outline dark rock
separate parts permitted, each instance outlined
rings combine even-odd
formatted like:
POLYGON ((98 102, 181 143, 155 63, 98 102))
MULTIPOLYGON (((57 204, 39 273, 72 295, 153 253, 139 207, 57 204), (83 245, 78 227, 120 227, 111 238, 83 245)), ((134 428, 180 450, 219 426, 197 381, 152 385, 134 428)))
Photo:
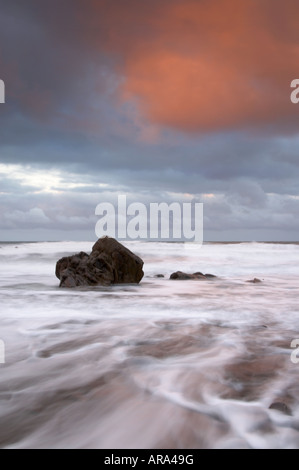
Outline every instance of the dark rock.
POLYGON ((59 260, 56 266, 56 275, 60 281, 60 287, 69 287, 105 285, 128 283, 139 283, 143 277, 143 261, 113 238, 105 237, 98 240, 94 246, 90 255, 82 252, 73 256, 63 258, 59 260))
POLYGON ((274 403, 270 405, 269 409, 273 409, 281 412, 287 415, 291 416, 292 414, 291 410, 290 409, 285 403, 281 402, 274 402, 274 403))
POLYGON ((179 271, 172 274, 171 273, 170 279, 173 280, 187 280, 195 278, 192 276, 194 275, 187 274, 179 271))
POLYGON ((203 274, 200 272, 195 273, 193 274, 189 274, 179 271, 172 274, 171 273, 170 279, 173 280, 191 280, 198 279, 196 280, 203 279, 207 279, 207 277, 203 274))
POLYGON ((88 256, 85 252, 80 252, 80 253, 71 257, 65 257, 59 260, 56 265, 56 273, 55 273, 57 278, 60 279, 60 273, 70 268, 74 268, 78 265, 79 265, 81 261, 89 257, 88 256))
POLYGON ((261 279, 255 278, 251 280, 246 281, 249 283, 260 283, 263 281, 259 280, 261 279))
POLYGON ((162 274, 158 274, 153 277, 157 278, 162 278, 166 277, 162 274))

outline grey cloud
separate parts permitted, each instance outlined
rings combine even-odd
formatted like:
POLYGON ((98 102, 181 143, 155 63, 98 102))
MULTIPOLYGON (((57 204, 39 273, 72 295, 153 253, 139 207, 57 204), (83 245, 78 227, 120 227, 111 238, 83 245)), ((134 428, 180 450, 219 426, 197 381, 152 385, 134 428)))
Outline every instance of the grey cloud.
POLYGON ((228 201, 233 204, 239 203, 238 204, 244 207, 257 208, 262 208, 266 206, 268 200, 268 196, 263 190, 260 185, 253 181, 243 180, 239 180, 234 182, 228 193, 228 201))
MULTIPOLYGON (((104 198, 111 199, 118 192, 127 193, 141 201, 170 197, 168 193, 189 193, 201 197, 205 193, 215 193, 215 199, 205 199, 205 223, 207 235, 233 237, 236 231, 245 239, 252 236, 270 236, 270 229, 287 237, 298 229, 298 200, 290 197, 298 195, 299 162, 298 155, 299 135, 260 134, 252 131, 217 133, 195 135, 159 128, 156 137, 146 138, 146 131, 155 133, 150 124, 136 114, 132 104, 120 103, 117 91, 118 82, 125 78, 118 75, 114 66, 121 58, 105 55, 102 50, 91 45, 88 31, 82 13, 89 3, 81 0, 47 1, 0 0, 1 7, 0 28, 0 77, 6 81, 7 103, 0 106, 0 163, 27 165, 27 171, 36 167, 47 173, 52 167, 60 171, 65 184, 61 194, 33 194, 37 188, 8 177, 0 176, 0 230, 35 230, 39 228, 50 233, 76 232, 93 234, 95 221, 94 208, 104 198), (69 188, 69 182, 85 185, 81 187, 69 188), (98 184, 107 184, 107 189, 98 184)), ((108 32, 104 30, 96 33, 99 39, 108 32)), ((51 188, 61 191, 60 187, 51 188)))

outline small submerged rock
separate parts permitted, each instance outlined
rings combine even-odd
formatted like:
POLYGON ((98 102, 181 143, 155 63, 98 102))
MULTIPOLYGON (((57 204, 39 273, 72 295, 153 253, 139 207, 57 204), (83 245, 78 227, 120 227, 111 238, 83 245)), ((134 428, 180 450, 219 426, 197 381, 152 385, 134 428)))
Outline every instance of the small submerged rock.
POLYGON ((170 279, 173 280, 192 280, 196 279, 199 280, 203 280, 215 278, 217 277, 211 274, 204 274, 200 272, 192 273, 194 274, 188 274, 180 271, 174 272, 176 273, 171 274, 170 279))
POLYGON ((246 282, 251 283, 255 283, 253 284, 258 283, 262 283, 262 281, 260 279, 256 278, 254 278, 254 279, 246 281, 246 282))
POLYGON ((105 237, 98 240, 92 249, 92 253, 89 255, 83 252, 72 256, 63 258, 58 261, 56 267, 56 275, 60 281, 60 287, 65 287, 70 288, 82 286, 87 286, 106 285, 128 283, 139 283, 144 275, 142 268, 144 263, 141 259, 113 238, 105 237))
POLYGON ((292 414, 291 410, 290 409, 285 403, 281 402, 275 402, 270 405, 269 409, 273 409, 281 412, 287 415, 291 416, 292 414))

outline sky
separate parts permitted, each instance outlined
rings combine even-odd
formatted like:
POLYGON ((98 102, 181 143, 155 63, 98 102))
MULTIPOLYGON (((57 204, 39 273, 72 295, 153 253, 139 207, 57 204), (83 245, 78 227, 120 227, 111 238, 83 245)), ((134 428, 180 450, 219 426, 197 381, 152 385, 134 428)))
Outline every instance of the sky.
POLYGON ((0 105, 0 241, 95 240, 96 210, 98 203, 113 201, 119 195, 126 195, 131 202, 185 202, 194 199, 204 203, 204 241, 297 241, 299 229, 299 105, 291 102, 291 81, 299 77, 299 0, 79 0, 0 0, 0 78, 5 82, 5 103, 0 105))

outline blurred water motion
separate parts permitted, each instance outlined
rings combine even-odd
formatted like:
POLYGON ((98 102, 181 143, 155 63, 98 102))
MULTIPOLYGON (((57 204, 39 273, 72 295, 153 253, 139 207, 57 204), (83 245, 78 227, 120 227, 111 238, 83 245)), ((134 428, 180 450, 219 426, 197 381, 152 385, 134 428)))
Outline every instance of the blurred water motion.
POLYGON ((0 298, 1 304, 0 337, 5 343, 5 364, 0 364, 0 447, 5 448, 191 448, 299 448, 299 365, 291 362, 291 341, 299 335, 298 286, 298 244, 207 244, 200 249, 174 244, 131 243, 128 247, 145 260, 145 276, 140 286, 116 286, 108 288, 61 290, 54 276, 55 263, 63 255, 90 250, 90 243, 40 243, 34 244, 0 245, 0 298), (210 272, 220 277, 207 281, 169 281, 169 274, 178 270, 189 272, 210 272), (283 403, 290 412, 268 408, 275 402, 283 403), (256 277, 262 279, 261 285, 245 282, 256 277), (155 274, 164 274, 166 278, 154 278, 155 274))

